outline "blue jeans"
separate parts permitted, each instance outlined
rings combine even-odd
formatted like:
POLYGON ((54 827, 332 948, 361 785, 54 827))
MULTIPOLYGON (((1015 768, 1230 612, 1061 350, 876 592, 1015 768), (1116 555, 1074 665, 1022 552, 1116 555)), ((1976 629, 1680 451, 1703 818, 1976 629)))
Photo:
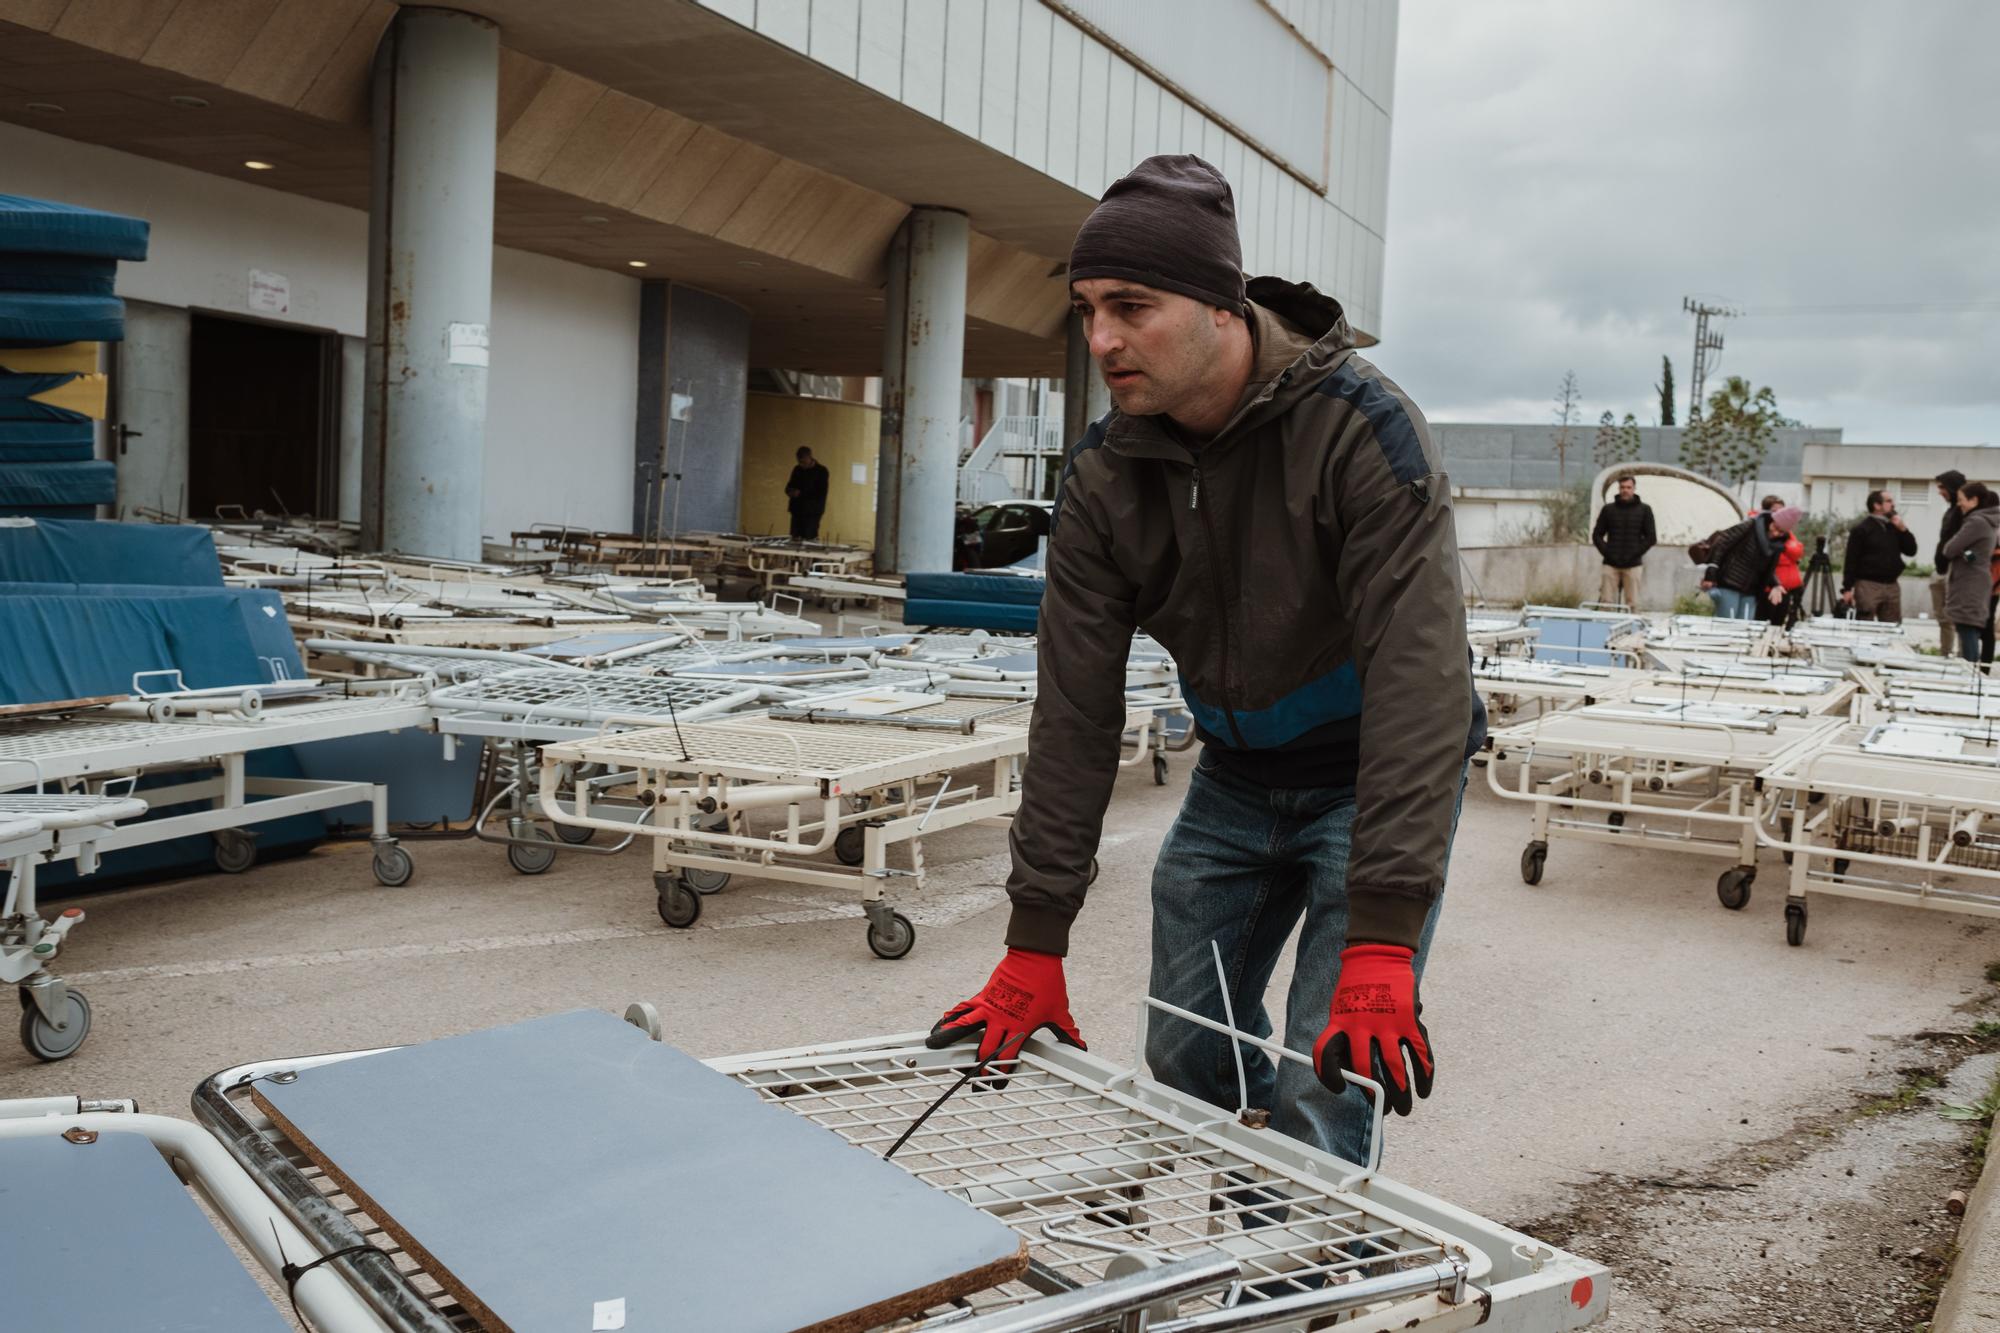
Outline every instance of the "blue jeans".
POLYGON ((1756 599, 1753 595, 1725 588, 1719 585, 1710 589, 1709 593, 1714 603, 1716 616, 1723 618, 1751 620, 1756 618, 1756 599))
POLYGON ((1984 627, 1977 625, 1955 625, 1960 655, 1963 659, 1976 664, 1982 660, 1982 654, 1984 627))
MULTIPOLYGON (((1151 995, 1220 1022, 1226 1017, 1210 941, 1219 944, 1237 1028, 1265 1038, 1273 1031, 1263 997, 1293 927, 1305 918, 1287 1002, 1286 1047, 1309 1055, 1327 1023, 1347 930, 1347 870, 1355 805, 1352 788, 1268 788, 1229 773, 1205 758, 1193 770, 1184 804, 1158 855, 1153 884, 1151 995)), ((1321 1085, 1310 1064, 1274 1060, 1254 1047, 1242 1046, 1249 1106, 1272 1110, 1272 1128, 1351 1162, 1366 1162, 1370 1116, 1368 1097, 1351 1086, 1338 1096, 1321 1085)), ((1148 1017, 1145 1058, 1159 1081, 1227 1110, 1238 1105, 1238 1088, 1229 1039, 1156 1011, 1148 1017)), ((1413 964, 1420 980, 1441 906, 1441 895, 1427 915, 1413 964)))

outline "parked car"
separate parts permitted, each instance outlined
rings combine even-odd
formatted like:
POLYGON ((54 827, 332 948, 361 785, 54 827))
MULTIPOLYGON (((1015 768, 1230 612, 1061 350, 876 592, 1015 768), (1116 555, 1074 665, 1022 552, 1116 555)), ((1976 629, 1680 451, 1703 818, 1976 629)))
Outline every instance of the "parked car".
POLYGON ((1037 555, 1043 539, 1048 535, 1054 506, 1052 501, 1014 500, 982 505, 958 514, 953 566, 956 571, 1006 567, 1037 555))

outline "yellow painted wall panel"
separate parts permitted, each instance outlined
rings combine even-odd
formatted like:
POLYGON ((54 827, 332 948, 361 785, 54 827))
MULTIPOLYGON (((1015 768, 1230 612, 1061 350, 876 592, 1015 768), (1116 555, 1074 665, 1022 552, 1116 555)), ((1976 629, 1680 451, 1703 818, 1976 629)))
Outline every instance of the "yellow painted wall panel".
POLYGON ((101 344, 97 342, 77 342, 59 346, 8 349, 0 347, 0 369, 23 374, 88 374, 97 371, 101 344))
POLYGON ((71 412, 79 413, 100 421, 106 413, 108 376, 93 373, 82 375, 39 393, 31 395, 31 400, 71 412))
POLYGON ((872 547, 874 538, 876 475, 880 436, 880 413, 876 407, 828 400, 752 393, 746 403, 740 510, 740 529, 746 533, 783 535, 789 532, 788 497, 783 493, 799 447, 809 447, 830 473, 827 509, 821 523, 820 540, 872 547))

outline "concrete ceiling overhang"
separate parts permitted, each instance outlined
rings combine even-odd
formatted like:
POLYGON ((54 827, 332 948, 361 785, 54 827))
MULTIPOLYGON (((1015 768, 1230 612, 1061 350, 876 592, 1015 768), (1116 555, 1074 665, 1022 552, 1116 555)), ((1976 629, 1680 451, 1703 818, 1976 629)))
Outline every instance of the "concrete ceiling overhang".
MULTIPOLYGON (((503 32, 495 233, 497 243, 638 276, 628 261, 645 260, 645 276, 673 278, 739 301, 752 315, 752 360, 760 365, 853 375, 878 373, 882 362, 882 262, 888 241, 908 209, 907 200, 521 50, 497 13, 503 32)), ((245 159, 275 162, 255 183, 365 210, 368 200, 368 78, 374 50, 395 9, 383 0, 0 0, 0 119, 237 179, 251 178, 245 159), (203 108, 175 105, 175 96, 201 98, 203 108), (60 105, 58 115, 28 109, 36 102, 60 105)), ((979 230, 975 221, 968 292, 967 374, 1061 374, 1065 289, 1047 257, 979 230)), ((651 0, 639 9, 714 18, 678 0, 651 0)), ((811 61, 773 47, 798 72, 811 61)), ((966 202, 932 196, 921 201, 965 208, 966 202)), ((572 11, 566 4, 541 6, 548 17, 572 11)))

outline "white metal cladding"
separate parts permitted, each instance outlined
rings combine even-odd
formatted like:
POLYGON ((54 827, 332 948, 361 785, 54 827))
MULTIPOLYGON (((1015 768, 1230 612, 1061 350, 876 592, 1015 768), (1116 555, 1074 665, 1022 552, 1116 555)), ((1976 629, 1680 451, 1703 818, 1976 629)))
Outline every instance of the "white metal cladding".
POLYGON ((1319 185, 1327 183, 1327 110, 1331 70, 1328 58, 1260 0, 1053 0, 1055 7, 1108 38, 1164 79, 1199 100, 1240 134, 1319 185))
POLYGON ((1246 270, 1308 281, 1341 299, 1355 328, 1379 334, 1398 0, 1124 0, 700 0, 706 7, 1094 198, 1147 155, 1184 152, 1200 155, 1223 171, 1236 191, 1246 270), (1221 123, 1067 16, 1098 29, 1236 128, 1221 123), (1316 98, 1321 116, 1299 116, 1297 106, 1316 98))

